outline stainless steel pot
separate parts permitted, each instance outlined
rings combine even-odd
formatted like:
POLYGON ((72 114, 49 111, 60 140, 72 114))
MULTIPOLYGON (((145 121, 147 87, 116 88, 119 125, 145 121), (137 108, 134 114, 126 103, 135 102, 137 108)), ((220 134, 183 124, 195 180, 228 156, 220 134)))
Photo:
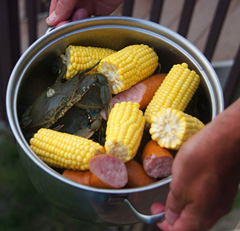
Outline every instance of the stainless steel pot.
POLYGON ((204 93, 202 103, 207 105, 209 109, 207 114, 202 116, 206 122, 212 120, 217 114, 223 110, 223 99, 221 87, 214 71, 210 64, 197 48, 185 39, 176 33, 160 25, 144 20, 126 17, 107 17, 97 17, 70 23, 54 30, 40 38, 30 47, 24 53, 13 70, 9 82, 7 92, 7 113, 12 131, 17 141, 19 148, 20 157, 28 172, 28 174, 38 191, 50 202, 61 210, 72 216, 84 221, 105 224, 129 224, 139 222, 139 220, 149 223, 153 223, 162 218, 163 214, 159 216, 144 216, 150 213, 150 207, 153 202, 158 201, 165 203, 169 188, 171 177, 161 180, 156 183, 143 187, 138 188, 114 190, 98 189, 78 184, 67 179, 44 163, 33 153, 24 137, 19 124, 19 117, 27 107, 33 102, 34 98, 53 81, 51 77, 51 66, 54 59, 62 53, 69 44, 88 45, 119 49, 131 44, 138 43, 148 44, 155 49, 159 56, 162 68, 162 72, 167 72, 174 63, 188 62, 190 68, 195 70, 201 77, 201 87, 204 93))

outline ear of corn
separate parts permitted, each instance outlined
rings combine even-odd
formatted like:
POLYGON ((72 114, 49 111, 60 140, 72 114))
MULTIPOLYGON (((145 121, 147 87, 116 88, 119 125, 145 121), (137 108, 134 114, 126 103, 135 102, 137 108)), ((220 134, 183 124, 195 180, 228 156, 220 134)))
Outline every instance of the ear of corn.
POLYGON ((142 138, 145 122, 143 115, 143 111, 139 110, 139 104, 130 102, 121 102, 123 103, 118 103, 114 105, 113 109, 111 110, 107 124, 106 135, 105 147, 107 154, 111 154, 117 156, 125 162, 129 161, 129 160, 133 159, 136 154, 142 138))
POLYGON ((131 45, 124 48, 112 54, 101 60, 100 64, 98 66, 98 71, 103 74, 107 77, 111 87, 113 94, 117 94, 122 91, 126 90, 138 82, 148 77, 153 74, 156 69, 158 65, 158 57, 154 50, 148 46, 143 44, 137 45, 131 45))
POLYGON ((170 108, 162 108, 156 115, 152 117, 152 122, 151 127, 149 131, 151 135, 153 140, 157 141, 160 146, 166 148, 178 150, 185 141, 195 134, 204 127, 204 124, 198 119, 179 110, 170 108))
POLYGON ((151 122, 151 116, 155 115, 161 108, 174 108, 183 111, 185 110, 187 106, 199 85, 200 79, 194 70, 191 71, 186 63, 181 63, 183 64, 178 64, 173 66, 170 71, 167 75, 159 88, 156 92, 146 109, 144 115, 148 126, 151 122))
POLYGON ((36 154, 40 159, 50 166, 58 168, 63 168, 75 170, 85 170, 89 169, 89 162, 92 157, 96 155, 105 153, 104 147, 97 143, 91 140, 81 137, 59 132, 49 129, 42 128, 38 131, 30 141, 30 147, 36 154))
MULTIPOLYGON (((61 55, 61 57, 63 61, 63 63, 67 65, 66 79, 70 79, 71 78, 80 71, 82 71, 86 69, 91 67, 99 61, 105 57, 115 52, 113 49, 95 47, 87 46, 89 47, 69 45, 66 50, 65 55, 61 55)), ((97 68, 95 67, 88 73, 95 73, 97 72, 97 68)))

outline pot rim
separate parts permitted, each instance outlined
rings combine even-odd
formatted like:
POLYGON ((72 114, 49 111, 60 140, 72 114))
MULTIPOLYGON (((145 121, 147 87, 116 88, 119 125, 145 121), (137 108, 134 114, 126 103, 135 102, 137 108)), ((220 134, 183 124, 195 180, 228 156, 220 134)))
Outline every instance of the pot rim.
MULTIPOLYGON (((182 36, 171 30, 163 26, 153 22, 147 21, 149 20, 120 16, 103 16, 99 17, 88 18, 78 21, 76 21, 66 24, 47 33, 33 43, 23 54, 18 61, 13 70, 10 77, 7 89, 6 101, 7 113, 10 126, 18 144, 28 157, 39 167, 53 177, 68 184, 78 188, 94 192, 114 194, 125 194, 144 191, 156 188, 171 182, 172 176, 167 177, 152 184, 138 188, 120 189, 100 189, 89 186, 82 185, 66 178, 43 162, 32 150, 22 134, 18 120, 17 111, 17 94, 13 93, 12 89, 18 93, 19 91, 21 81, 16 79, 19 75, 19 69, 26 70, 30 64, 25 61, 29 59, 29 55, 32 54, 33 59, 40 51, 36 48, 39 46, 43 47, 47 40, 59 34, 63 31, 68 31, 68 29, 80 26, 87 28, 89 24, 96 23, 101 24, 101 22, 107 22, 107 25, 117 25, 121 26, 121 23, 126 23, 123 25, 128 25, 132 26, 141 25, 141 28, 149 30, 150 27, 152 29, 148 33, 153 33, 161 31, 161 35, 165 37, 170 41, 172 37, 177 41, 179 46, 193 57, 198 57, 201 62, 201 66, 197 61, 196 64, 201 70, 203 65, 203 67, 207 67, 210 74, 213 78, 211 80, 214 84, 215 90, 215 94, 217 94, 218 99, 218 112, 213 110, 213 117, 224 109, 223 100, 223 94, 220 90, 221 86, 215 72, 206 58, 195 46, 182 36)), ((214 94, 213 89, 210 89, 211 100, 214 94)), ((209 81, 207 84, 211 85, 209 81)))

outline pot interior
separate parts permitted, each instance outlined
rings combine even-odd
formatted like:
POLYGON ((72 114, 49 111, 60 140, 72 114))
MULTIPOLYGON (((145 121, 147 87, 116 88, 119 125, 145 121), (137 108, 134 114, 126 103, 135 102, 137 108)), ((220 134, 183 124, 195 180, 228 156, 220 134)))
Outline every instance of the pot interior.
MULTIPOLYGON (((19 128, 19 122, 24 112, 45 89, 53 84, 57 76, 52 71, 52 67, 54 62, 65 50, 68 45, 76 45, 102 47, 118 50, 128 45, 141 43, 146 44, 154 48, 159 57, 159 62, 161 66, 161 73, 167 73, 174 64, 185 62, 189 65, 189 68, 195 70, 199 75, 201 80, 200 85, 189 106, 186 110, 186 112, 198 118, 203 122, 206 123, 212 120, 218 112, 222 110, 220 91, 216 77, 210 66, 197 49, 192 46, 189 42, 175 33, 165 28, 153 23, 141 21, 143 23, 136 22, 129 19, 117 19, 109 21, 109 17, 107 20, 93 19, 67 25, 54 30, 37 41, 26 51, 17 65, 14 78, 19 80, 14 94, 17 94, 16 99, 17 125, 19 128)), ((20 127, 19 129, 26 138, 24 142, 28 143, 28 139, 20 127)), ((26 152, 30 156, 34 154, 26 152)))
POLYGON ((141 43, 146 44, 154 48, 159 57, 159 62, 161 66, 161 73, 167 73, 174 64, 185 62, 188 63, 190 69, 194 69, 201 76, 201 83, 199 88, 193 99, 192 103, 187 110, 194 116, 196 116, 205 123, 209 122, 212 118, 212 109, 211 98, 205 80, 202 75, 196 67, 193 59, 186 52, 166 38, 160 36, 156 37, 152 34, 145 31, 132 30, 121 28, 99 28, 101 29, 88 30, 79 32, 75 31, 75 33, 68 36, 65 36, 42 48, 33 59, 31 59, 28 67, 22 75, 21 83, 18 94, 17 107, 17 111, 19 119, 20 120, 23 113, 44 90, 53 84, 57 76, 52 71, 52 67, 54 62, 60 55, 64 53, 67 46, 72 45, 92 46, 101 47, 105 47, 118 50, 128 45, 141 43))

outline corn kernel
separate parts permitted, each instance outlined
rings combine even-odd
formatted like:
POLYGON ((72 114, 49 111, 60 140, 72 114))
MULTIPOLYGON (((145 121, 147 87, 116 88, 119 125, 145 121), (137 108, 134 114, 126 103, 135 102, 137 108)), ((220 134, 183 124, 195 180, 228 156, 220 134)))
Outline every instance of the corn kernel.
POLYGON ((136 154, 142 138, 145 122, 143 115, 143 113, 139 108, 139 103, 125 102, 115 104, 113 108, 110 113, 109 118, 107 122, 106 137, 105 147, 107 154, 115 155, 122 159, 125 162, 131 160, 136 154))
POLYGON ((162 108, 156 115, 152 117, 152 122, 151 127, 149 131, 153 140, 157 141, 160 146, 166 148, 178 150, 185 141, 202 129, 204 125, 201 121, 196 118, 189 115, 177 109, 169 108, 162 108))
POLYGON ((185 110, 192 97, 196 91, 198 87, 200 82, 200 78, 194 70, 190 71, 186 63, 181 63, 183 64, 178 64, 173 66, 150 102, 147 107, 145 111, 144 115, 146 122, 147 127, 149 127, 151 123, 151 117, 157 113, 162 108, 174 108, 183 111, 185 110))
POLYGON ((103 74, 107 77, 113 94, 117 94, 122 91, 126 90, 138 82, 148 77, 153 74, 156 69, 158 65, 158 57, 154 50, 148 46, 143 44, 137 44, 135 45, 131 45, 124 48, 102 59, 98 67, 98 71, 103 74))
MULTIPOLYGON (((75 46, 71 45, 67 47, 67 48, 64 55, 60 55, 63 61, 67 66, 67 72, 65 78, 68 79, 72 78, 75 75, 79 72, 91 67, 99 61, 105 57, 115 52, 114 50, 106 48, 93 47, 87 46, 89 47, 81 46, 75 46)), ((96 67, 89 71, 89 73, 96 73, 97 69, 96 67)))
POLYGON ((53 167, 60 168, 69 168, 75 170, 88 170, 88 164, 90 160, 94 155, 101 154, 105 153, 104 147, 94 141, 85 139, 85 138, 59 132, 49 129, 42 128, 38 131, 30 141, 30 145, 31 149, 35 152, 37 156, 49 165, 53 167))

